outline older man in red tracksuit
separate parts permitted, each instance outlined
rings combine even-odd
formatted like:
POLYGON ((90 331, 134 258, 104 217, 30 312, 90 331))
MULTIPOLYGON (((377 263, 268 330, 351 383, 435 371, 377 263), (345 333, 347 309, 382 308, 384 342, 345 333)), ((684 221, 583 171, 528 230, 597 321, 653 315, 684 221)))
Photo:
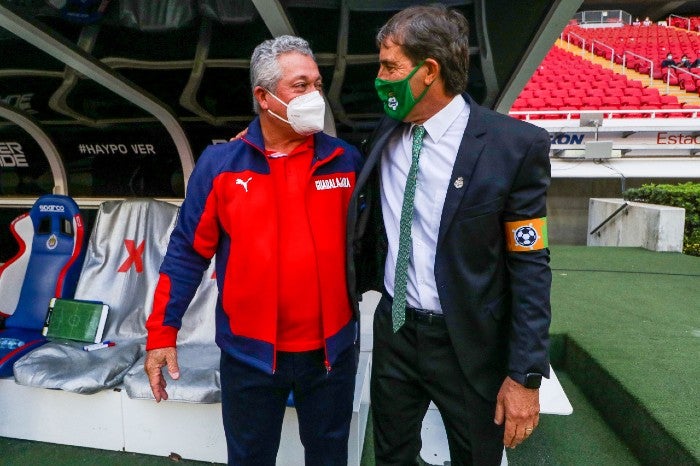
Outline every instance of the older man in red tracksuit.
POLYGON ((151 314, 146 324, 148 329, 146 369, 156 401, 167 398, 162 368, 166 365, 172 378, 179 377, 175 345, 180 322, 212 257, 216 256, 216 275, 219 291, 216 313, 216 341, 222 351, 221 365, 222 409, 230 465, 274 465, 279 444, 283 416, 289 393, 293 392, 307 464, 345 465, 357 362, 357 306, 347 292, 346 249, 346 224, 347 208, 361 163, 359 152, 347 143, 322 133, 324 110, 319 70, 306 41, 297 37, 283 36, 258 45, 250 62, 255 108, 259 115, 249 126, 245 138, 207 148, 198 160, 162 265, 151 314))

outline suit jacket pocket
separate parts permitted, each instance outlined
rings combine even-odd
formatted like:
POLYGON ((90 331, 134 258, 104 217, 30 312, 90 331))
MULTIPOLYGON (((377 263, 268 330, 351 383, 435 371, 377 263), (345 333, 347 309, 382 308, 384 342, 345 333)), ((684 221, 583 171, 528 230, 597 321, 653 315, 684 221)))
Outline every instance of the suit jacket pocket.
POLYGON ((458 220, 468 219, 498 212, 501 210, 503 196, 498 196, 500 197, 475 205, 467 205, 460 208, 457 213, 458 220))

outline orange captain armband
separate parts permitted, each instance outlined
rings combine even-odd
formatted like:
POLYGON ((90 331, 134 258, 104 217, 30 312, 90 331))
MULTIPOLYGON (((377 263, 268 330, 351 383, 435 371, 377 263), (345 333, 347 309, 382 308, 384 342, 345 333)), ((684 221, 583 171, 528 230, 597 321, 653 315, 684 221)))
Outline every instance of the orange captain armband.
POLYGON ((522 252, 545 249, 548 245, 547 218, 542 216, 541 218, 531 219, 509 222, 505 222, 505 233, 508 252, 522 252))

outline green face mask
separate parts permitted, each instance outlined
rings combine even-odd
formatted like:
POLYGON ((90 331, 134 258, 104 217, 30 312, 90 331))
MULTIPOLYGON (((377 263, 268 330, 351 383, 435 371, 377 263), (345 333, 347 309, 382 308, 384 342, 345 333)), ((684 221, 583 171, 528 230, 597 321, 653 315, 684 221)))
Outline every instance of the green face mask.
POLYGON ((413 97, 409 81, 422 65, 425 61, 422 61, 403 79, 392 81, 376 78, 375 85, 379 98, 383 102, 385 113, 390 117, 402 122, 414 107, 424 96, 429 89, 430 85, 416 98, 413 97))

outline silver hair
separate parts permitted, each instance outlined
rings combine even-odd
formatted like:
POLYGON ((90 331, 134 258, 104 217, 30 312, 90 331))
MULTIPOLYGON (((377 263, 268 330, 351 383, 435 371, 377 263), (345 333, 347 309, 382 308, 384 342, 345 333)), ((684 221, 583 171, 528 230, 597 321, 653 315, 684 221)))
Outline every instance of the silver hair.
MULTIPOLYGON (((282 71, 278 62, 278 57, 283 54, 293 52, 299 53, 314 58, 313 53, 307 41, 299 37, 288 35, 283 35, 272 39, 266 40, 260 44, 255 48, 251 57, 250 66, 250 72, 251 90, 253 90, 258 86, 268 89, 272 92, 276 92, 278 83, 282 76, 282 71)), ((256 99, 253 96, 253 109, 256 114, 260 114, 260 107, 256 99)))

